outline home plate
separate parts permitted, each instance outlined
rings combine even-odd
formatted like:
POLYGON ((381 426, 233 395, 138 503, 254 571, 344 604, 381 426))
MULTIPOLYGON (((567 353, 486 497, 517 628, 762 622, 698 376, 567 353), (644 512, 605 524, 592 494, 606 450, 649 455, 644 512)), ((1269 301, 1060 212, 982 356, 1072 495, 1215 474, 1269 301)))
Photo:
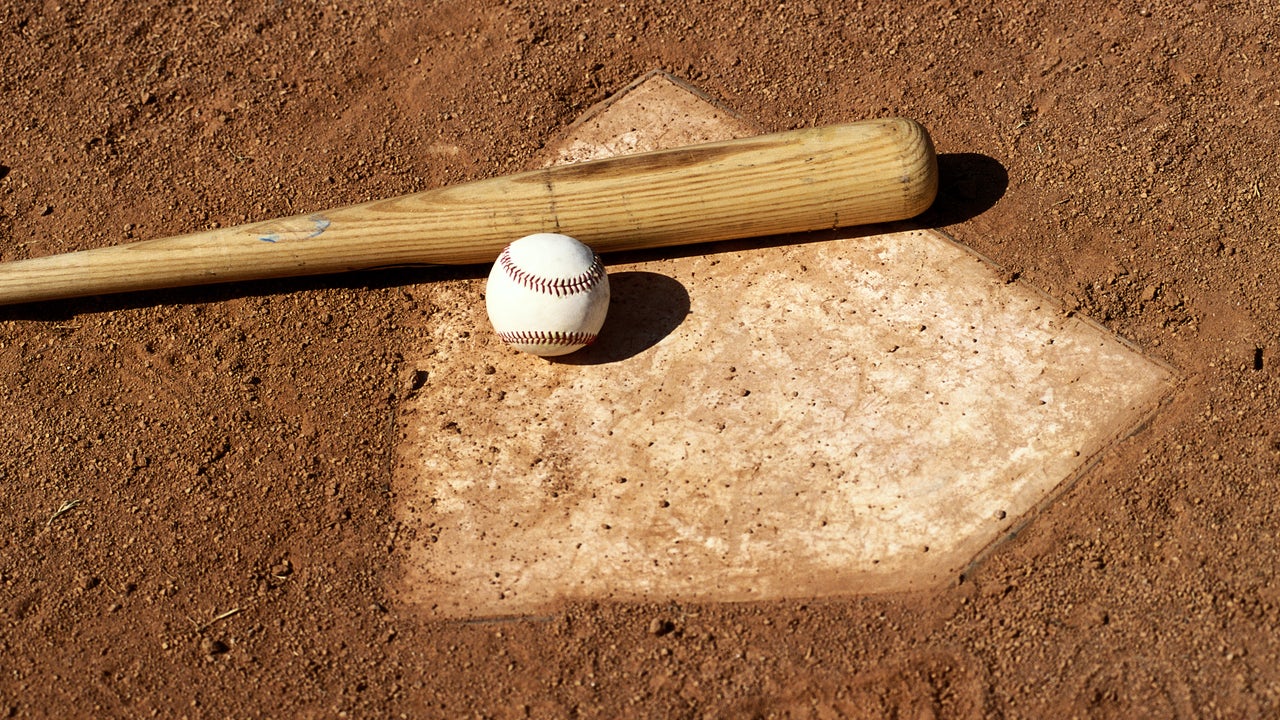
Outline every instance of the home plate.
MULTIPOLYGON (((399 410, 401 444, 395 480, 401 519, 413 544, 405 582, 408 594, 442 617, 471 618, 543 613, 565 600, 732 601, 822 597, 938 587, 954 581, 970 561, 1149 416, 1172 385, 1171 371, 1024 284, 1005 282, 990 265, 935 230, 915 230, 868 236, 853 230, 835 236, 713 246, 685 254, 608 265, 615 299, 598 343, 560 363, 516 353, 493 336, 484 314, 483 279, 450 280, 411 289, 435 310, 417 326, 427 341, 412 362, 411 394, 399 410)), ((548 160, 574 160, 749 134, 757 128, 667 75, 653 73, 589 113, 546 152, 548 160)))

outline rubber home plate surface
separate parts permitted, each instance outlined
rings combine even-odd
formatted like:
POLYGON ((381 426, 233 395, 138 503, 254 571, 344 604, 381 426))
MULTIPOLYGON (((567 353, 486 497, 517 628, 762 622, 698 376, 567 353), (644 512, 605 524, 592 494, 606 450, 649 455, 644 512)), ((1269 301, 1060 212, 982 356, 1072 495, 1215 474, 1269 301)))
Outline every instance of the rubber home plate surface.
MULTIPOLYGON (((401 446, 396 479, 402 517, 417 543, 406 583, 423 604, 445 617, 470 618, 538 614, 565 599, 742 601, 882 592, 943 585, 1153 411, 1174 381, 1169 370, 1024 284, 1005 282, 993 267, 935 230, 916 230, 868 236, 853 231, 808 242, 721 244, 702 254, 660 255, 609 266, 614 302, 598 343, 560 363, 517 354, 487 332, 480 279, 450 281, 442 291, 457 301, 422 322, 430 341, 414 364, 417 389, 400 414, 401 446)), ((548 163, 749 135, 755 126, 667 75, 651 74, 588 113, 544 154, 548 163)))

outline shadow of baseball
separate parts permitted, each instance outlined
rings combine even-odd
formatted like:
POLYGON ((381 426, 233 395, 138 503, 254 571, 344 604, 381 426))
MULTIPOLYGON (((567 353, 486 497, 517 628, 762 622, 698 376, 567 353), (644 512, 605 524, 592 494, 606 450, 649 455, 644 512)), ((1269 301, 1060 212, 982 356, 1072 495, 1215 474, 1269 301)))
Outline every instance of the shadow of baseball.
POLYGON ((564 356, 547 358, 553 362, 575 365, 591 365, 615 362, 630 358, 655 345, 672 332, 684 321, 690 311, 690 298, 683 285, 674 279, 657 273, 640 271, 625 271, 609 275, 611 299, 608 314, 595 343, 581 350, 564 356))

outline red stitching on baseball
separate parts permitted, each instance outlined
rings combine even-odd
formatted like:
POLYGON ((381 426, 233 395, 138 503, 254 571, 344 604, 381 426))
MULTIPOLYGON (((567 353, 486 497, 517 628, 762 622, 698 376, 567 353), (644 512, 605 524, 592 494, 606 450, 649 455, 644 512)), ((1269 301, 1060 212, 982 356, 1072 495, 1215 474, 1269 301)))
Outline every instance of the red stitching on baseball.
POLYGON ((589 291, 597 284, 605 272, 599 257, 593 255, 593 262, 589 269, 577 276, 569 278, 546 278, 534 275, 518 267, 508 251, 504 249, 499 258, 499 263, 513 280, 526 288, 542 293, 563 297, 589 291))
POLYGON ((503 331, 498 333, 499 337, 508 344, 519 345, 545 344, 566 346, 575 345, 588 345, 594 342, 597 336, 593 333, 577 332, 545 331, 503 331))

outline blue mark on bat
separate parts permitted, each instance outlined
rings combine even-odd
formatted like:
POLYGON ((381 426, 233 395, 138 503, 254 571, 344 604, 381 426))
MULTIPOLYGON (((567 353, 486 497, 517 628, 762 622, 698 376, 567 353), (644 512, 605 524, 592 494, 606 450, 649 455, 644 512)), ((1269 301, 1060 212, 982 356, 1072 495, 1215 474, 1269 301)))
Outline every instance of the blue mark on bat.
POLYGON ((314 215, 304 218, 283 220, 264 227, 268 232, 259 236, 259 240, 271 243, 308 240, 323 234, 331 225, 331 221, 321 215, 314 215))

